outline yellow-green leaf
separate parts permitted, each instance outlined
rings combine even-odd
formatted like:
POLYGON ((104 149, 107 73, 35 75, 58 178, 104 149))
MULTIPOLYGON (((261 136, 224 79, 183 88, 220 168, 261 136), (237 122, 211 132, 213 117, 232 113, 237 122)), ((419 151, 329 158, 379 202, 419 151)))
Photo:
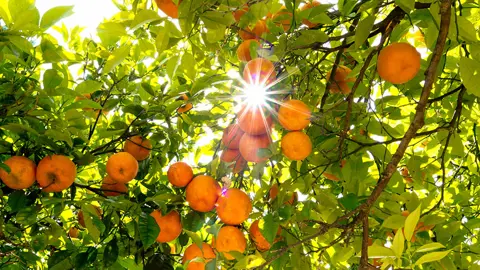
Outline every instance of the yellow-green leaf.
POLYGON ((418 259, 415 263, 416 266, 420 265, 424 263, 437 261, 440 260, 446 256, 450 253, 450 250, 446 250, 448 251, 435 252, 429 253, 424 255, 418 259))
POLYGON ((420 217, 420 213, 421 205, 420 205, 406 218, 405 223, 405 229, 404 227, 405 239, 408 241, 410 241, 414 233, 415 228, 418 222, 420 217))
POLYGON ((397 258, 401 258, 402 255, 404 250, 404 245, 405 245, 404 241, 405 241, 402 230, 400 229, 398 229, 396 234, 395 235, 392 245, 392 249, 394 252, 397 258))
POLYGON ((129 54, 130 50, 130 45, 123 45, 117 49, 109 56, 105 65, 103 69, 102 74, 106 74, 113 70, 116 66, 120 64, 129 54))
POLYGON ((433 243, 426 244, 417 249, 415 252, 426 252, 442 248, 446 247, 440 243, 436 242, 435 242, 433 243))

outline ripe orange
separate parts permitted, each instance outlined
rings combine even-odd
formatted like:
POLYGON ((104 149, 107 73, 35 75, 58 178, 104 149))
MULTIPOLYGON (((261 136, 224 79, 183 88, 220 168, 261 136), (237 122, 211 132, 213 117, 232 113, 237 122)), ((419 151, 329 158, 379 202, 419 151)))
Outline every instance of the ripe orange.
POLYGON ((150 154, 152 147, 152 146, 151 142, 147 139, 140 136, 134 136, 126 140, 124 147, 124 151, 130 153, 133 157, 139 161, 145 160, 150 154))
POLYGON ((178 187, 184 187, 188 185, 191 181, 193 178, 193 171, 192 169, 187 163, 183 162, 176 162, 170 166, 167 172, 167 177, 169 181, 173 186, 178 187))
POLYGON ((91 94, 87 93, 88 94, 84 94, 81 96, 77 96, 74 100, 74 102, 81 101, 79 100, 91 99, 91 94))
POLYGON ((181 114, 184 113, 185 113, 189 111, 193 108, 193 104, 192 103, 189 103, 185 104, 181 106, 177 109, 177 113, 181 114))
POLYGON ((103 180, 103 182, 101 188, 102 189, 105 196, 119 196, 128 193, 128 188, 126 184, 117 182, 113 180, 110 176, 107 175, 103 180))
POLYGON ((408 217, 410 213, 408 210, 405 210, 401 212, 401 215, 405 217, 408 217))
POLYGON ((108 160, 106 166, 106 170, 108 174, 111 178, 117 182, 122 183, 126 183, 134 179, 137 174, 138 170, 138 161, 130 153, 126 152, 120 152, 111 156, 108 160))
POLYGON ((294 131, 288 133, 283 137, 281 141, 281 145, 282 153, 288 158, 292 160, 303 160, 309 156, 312 150, 312 144, 309 136, 301 131, 294 131))
POLYGON ((70 187, 73 183, 76 177, 76 167, 74 163, 67 157, 62 155, 50 155, 52 156, 47 156, 40 161, 37 167, 36 174, 37 180, 39 184, 44 192, 59 192, 64 190, 70 187))
MULTIPOLYGON (((255 220, 251 225, 249 229, 249 231, 250 237, 255 244, 258 250, 262 252, 269 250, 271 248, 271 244, 267 241, 261 232, 260 228, 259 227, 259 220, 255 220)), ((281 232, 281 228, 279 227, 277 231, 277 237, 281 232)), ((280 239, 278 238, 273 242, 276 242, 280 239)))
POLYGON ((78 228, 72 227, 69 230, 68 235, 69 233, 70 238, 78 238, 79 234, 79 232, 78 228))
POLYGON ((227 148, 223 150, 221 155, 220 158, 221 161, 229 163, 234 161, 240 157, 241 157, 240 153, 238 149, 229 149, 227 148))
MULTIPOLYGON (((269 191, 269 199, 273 201, 277 196, 279 192, 279 188, 277 184, 273 184, 269 191)), ((297 199, 298 196, 296 192, 293 192, 292 196, 289 200, 284 203, 285 204, 293 205, 297 199)))
POLYGON ((10 173, 0 168, 0 178, 6 186, 12 189, 16 189, 16 190, 29 188, 33 185, 36 179, 36 167, 35 163, 31 160, 25 157, 21 156, 12 156, 3 163, 10 168, 10 173))
POLYGON ((310 124, 311 111, 306 104, 299 100, 290 100, 282 103, 278 112, 278 119, 281 125, 286 129, 291 131, 295 131, 302 130, 310 124))
POLYGON ((230 188, 223 193, 218 199, 217 204, 217 214, 221 221, 229 225, 238 225, 245 221, 249 216, 252 210, 252 204, 250 199, 248 195, 243 191, 239 189, 235 188, 230 188))
POLYGON ((244 132, 240 127, 238 124, 235 124, 231 125, 225 129, 222 137, 222 141, 224 145, 228 148, 233 149, 238 149, 240 140, 244 133, 244 132))
POLYGON ((205 268, 205 264, 207 263, 216 257, 214 251, 210 245, 206 243, 202 243, 202 247, 200 250, 200 247, 196 244, 194 243, 185 249, 184 255, 182 261, 183 264, 187 263, 188 260, 188 264, 186 270, 204 270, 205 268), (196 258, 200 258, 204 260, 203 262, 198 261, 200 262, 194 261, 196 262, 190 262, 192 260, 196 258))
POLYGON ((414 78, 420 69, 421 59, 420 53, 411 44, 404 42, 396 42, 398 43, 393 43, 382 49, 379 54, 377 60, 377 70, 380 77, 384 80, 394 84, 402 84, 407 82, 414 78))
POLYGON ((246 4, 245 3, 242 7, 233 12, 233 15, 236 22, 238 23, 243 15, 248 12, 248 5, 246 4))
POLYGON ((253 85, 268 85, 276 80, 276 74, 274 64, 270 61, 266 59, 262 58, 256 58, 246 63, 243 73, 243 78, 248 84, 253 85))
MULTIPOLYGON (((171 17, 172 18, 178 18, 178 6, 171 0, 155 0, 156 3, 159 9, 163 11, 166 15, 171 17)), ((181 0, 179 0, 178 3, 179 5, 181 2, 181 0)))
MULTIPOLYGON (((300 9, 302 11, 304 11, 320 5, 320 2, 316 0, 315 1, 309 2, 303 5, 300 9)), ((319 25, 318 23, 313 23, 311 22, 307 19, 302 19, 302 23, 306 25, 307 27, 312 28, 313 28, 319 25)))
POLYGON ((213 239, 213 244, 218 252, 220 252, 224 255, 226 259, 233 261, 234 257, 228 253, 234 251, 241 252, 239 253, 244 253, 247 247, 247 243, 244 235, 238 228, 231 226, 223 226, 219 231, 217 237, 213 239))
POLYGON ((256 107, 249 108, 245 107, 237 114, 239 126, 241 130, 250 135, 260 135, 265 134, 271 129, 273 122, 272 117, 263 109, 256 107))
POLYGON ((183 93, 175 100, 178 101, 188 101, 189 99, 189 97, 184 93, 183 93))
POLYGON ((272 16, 272 20, 278 25, 283 27, 284 31, 286 31, 290 29, 291 23, 293 16, 293 14, 289 11, 287 10, 285 6, 281 6, 283 7, 276 13, 272 16))
POLYGON ((252 29, 251 27, 247 27, 244 31, 243 29, 239 30, 239 35, 242 40, 258 39, 262 38, 264 34, 268 31, 266 24, 263 20, 259 20, 252 29))
POLYGON ((164 243, 169 242, 175 240, 179 236, 183 229, 183 227, 181 223, 181 219, 179 214, 177 211, 173 210, 163 217, 162 214, 159 210, 154 210, 150 215, 153 217, 160 228, 160 232, 156 240, 157 242, 164 243))
MULTIPOLYGON (((84 216, 84 214, 82 210, 80 210, 77 215, 77 218, 80 225, 85 228, 86 226, 84 216)), ((96 216, 100 219, 102 219, 102 214, 103 212, 101 208, 95 205, 91 205, 94 207, 96 214, 96 216)), ((91 220, 92 216, 91 218, 92 213, 88 213, 88 215, 91 220)))
POLYGON ((200 175, 194 178, 188 185, 186 189, 186 199, 192 209, 201 212, 208 212, 214 209, 218 198, 221 192, 221 188, 216 180, 209 176, 200 175))
POLYGON ((241 43, 237 49, 236 53, 237 55, 238 60, 243 62, 247 62, 253 59, 252 58, 250 51, 250 48, 253 47, 255 48, 254 51, 257 51, 258 47, 260 47, 260 43, 257 40, 253 39, 249 39, 251 40, 246 40, 241 43), (254 45, 251 44, 253 43, 254 45))
POLYGON ((254 135, 244 134, 241 139, 239 149, 241 154, 246 161, 253 162, 263 162, 269 159, 267 156, 263 157, 259 156, 258 150, 269 147, 270 143, 270 139, 268 135, 254 135))
MULTIPOLYGON (((344 94, 349 94, 351 91, 351 87, 347 84, 350 82, 355 82, 356 79, 352 77, 348 78, 347 77, 351 71, 351 69, 345 66, 341 65, 339 65, 335 71, 335 75, 333 80, 330 85, 330 93, 338 93, 342 92, 344 94)), ((327 81, 327 83, 330 78, 330 76, 331 72, 328 72, 326 77, 327 81)))

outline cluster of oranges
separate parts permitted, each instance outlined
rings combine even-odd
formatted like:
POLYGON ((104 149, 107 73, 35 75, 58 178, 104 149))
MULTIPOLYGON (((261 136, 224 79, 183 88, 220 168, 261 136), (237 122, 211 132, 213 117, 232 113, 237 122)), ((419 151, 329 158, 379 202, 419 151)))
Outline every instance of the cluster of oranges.
MULTIPOLYGON (((202 243, 202 249, 196 244, 192 244, 185 250, 183 260, 184 263, 190 262, 187 269, 203 269, 205 263, 216 257, 214 250, 220 253, 228 260, 233 260, 234 256, 229 252, 235 252, 244 253, 247 246, 247 240, 243 233, 237 226, 241 224, 247 220, 253 208, 252 203, 248 195, 243 191, 237 188, 224 188, 223 190, 215 179, 206 175, 199 175, 195 176, 192 169, 187 163, 179 161, 171 165, 167 172, 167 177, 169 181, 174 187, 181 188, 186 187, 185 192, 186 200, 191 209, 200 212, 209 212, 215 210, 220 221, 224 223, 218 232, 216 236, 212 238, 211 244, 202 243), (204 262, 196 260, 189 262, 198 257, 202 258, 204 262)), ((169 242, 177 238, 181 233, 183 227, 179 213, 175 209, 163 216, 159 210, 156 210, 151 213, 160 228, 160 232, 156 240, 162 243, 169 242)), ((250 237, 260 251, 265 251, 270 249, 271 245, 262 234, 259 225, 261 220, 255 220, 251 225, 249 229, 250 237)), ((277 196, 279 191, 278 185, 273 185, 269 193, 270 200, 274 200, 277 196)), ((285 203, 292 205, 297 201, 297 194, 293 193, 285 203)), ((281 229, 278 229, 277 236, 281 233, 281 229)), ((277 237, 274 241, 278 241, 281 237, 277 237)))
MULTIPOLYGON (((265 34, 269 32, 269 30, 267 27, 266 20, 269 19, 273 21, 276 25, 282 27, 284 31, 289 30, 291 26, 291 22, 293 18, 293 14, 283 5, 279 10, 273 14, 269 12, 265 18, 259 20, 252 26, 247 27, 244 31, 242 28, 239 32, 239 35, 242 40, 250 40, 262 37, 265 34)), ((237 23, 240 22, 242 16, 248 12, 249 8, 248 4, 245 4, 237 10, 233 12, 234 19, 237 23)), ((315 1, 308 2, 301 6, 299 10, 304 11, 313 8, 320 5, 319 1, 313 0, 315 1)), ((310 21, 304 18, 301 23, 305 24, 308 28, 313 28, 319 25, 310 21)))
MULTIPOLYGON (((167 178, 172 185, 178 188, 186 187, 185 196, 190 207, 194 210, 200 212, 209 212, 215 209, 219 218, 225 225, 220 230, 211 245, 204 243, 202 250, 194 243, 186 249, 184 257, 184 262, 188 261, 201 255, 206 260, 216 257, 211 246, 230 260, 235 258, 228 252, 235 251, 242 253, 246 250, 246 240, 243 234, 236 226, 244 222, 249 216, 252 210, 252 204, 248 195, 242 190, 235 188, 222 189, 215 179, 206 175, 199 175, 194 177, 192 168, 187 164, 183 162, 176 162, 170 166, 167 172, 167 178)), ((180 235, 182 228, 180 217, 177 211, 173 210, 167 214, 175 217, 175 219, 163 220, 161 214, 158 210, 152 213, 160 228, 160 233, 157 239, 158 242, 168 242, 173 240, 180 235)), ((201 262, 191 262, 188 269, 196 269, 194 265, 205 265, 201 262)))

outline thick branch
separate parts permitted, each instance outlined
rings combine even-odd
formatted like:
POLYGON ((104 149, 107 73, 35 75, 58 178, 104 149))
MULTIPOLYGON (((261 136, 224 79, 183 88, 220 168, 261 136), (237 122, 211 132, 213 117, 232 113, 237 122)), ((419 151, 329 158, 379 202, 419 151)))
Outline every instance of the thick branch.
POLYGON ((365 211, 371 208, 386 187, 404 154, 411 140, 415 137, 418 130, 423 127, 424 124, 425 112, 431 90, 436 78, 436 72, 441 57, 442 57, 448 33, 450 21, 450 12, 451 8, 449 0, 442 0, 440 9, 441 17, 440 30, 436 45, 428 68, 425 73, 425 82, 420 99, 417 105, 414 119, 406 132, 390 162, 382 174, 381 179, 375 187, 367 201, 352 211, 339 218, 337 222, 349 219, 351 217, 361 211, 365 211))

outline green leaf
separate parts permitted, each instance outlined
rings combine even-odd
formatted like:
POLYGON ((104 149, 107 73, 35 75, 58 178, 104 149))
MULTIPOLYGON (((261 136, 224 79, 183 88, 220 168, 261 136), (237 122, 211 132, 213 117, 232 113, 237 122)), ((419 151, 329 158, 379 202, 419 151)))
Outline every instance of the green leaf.
POLYGON ((139 220, 139 225, 138 223, 139 228, 140 238, 143 244, 144 248, 147 248, 151 246, 156 240, 160 232, 160 229, 154 218, 148 214, 144 212, 141 213, 139 220))
POLYGON ((17 212, 27 206, 27 198, 25 192, 22 190, 18 190, 8 195, 8 204, 11 209, 12 212, 17 212))
POLYGON ((188 230, 184 230, 185 233, 192 239, 193 243, 200 247, 201 247, 203 242, 199 235, 194 232, 188 230))
POLYGON ((415 263, 416 266, 420 265, 424 263, 436 261, 440 260, 449 254, 451 250, 446 250, 448 251, 435 252, 431 252, 433 253, 426 254, 419 258, 415 263))
POLYGON ((357 196, 355 194, 351 193, 350 193, 345 196, 339 199, 339 201, 342 205, 346 209, 350 211, 354 209, 358 206, 360 205, 360 203, 357 196))
MULTIPOLYGON (((94 207, 94 206, 89 204, 87 205, 82 205, 82 207, 81 208, 84 216, 84 220, 85 224, 90 236, 91 236, 96 243, 100 240, 100 234, 102 233, 102 227, 98 222, 99 220, 101 224, 100 219, 96 215, 97 211, 94 207)), ((105 229, 104 225, 103 229, 105 229)))
POLYGON ((400 215, 392 215, 385 219, 382 225, 382 227, 394 229, 398 229, 403 227, 405 223, 405 217, 400 215))
POLYGON ((381 246, 375 244, 373 245, 368 247, 368 254, 369 258, 378 258, 393 257, 397 257, 392 249, 381 246))
POLYGON ((433 243, 429 243, 422 246, 418 248, 415 252, 426 252, 442 248, 446 247, 440 243, 436 242, 433 243))
POLYGON ((480 88, 478 87, 478 83, 480 80, 480 62, 465 57, 461 57, 459 65, 460 69, 460 76, 464 85, 469 93, 480 97, 480 88))
POLYGON ((60 85, 63 80, 63 78, 57 70, 53 69, 49 69, 44 72, 43 82, 44 88, 49 89, 53 89, 60 85))
POLYGON ((374 15, 370 15, 364 19, 359 22, 355 34, 355 47, 358 48, 365 42, 369 35, 374 23, 376 16, 374 15))
POLYGON ((402 256, 404 249, 404 245, 405 245, 404 241, 405 241, 402 230, 400 228, 395 235, 392 245, 392 249, 394 252, 397 258, 400 259, 402 256))
POLYGON ((453 134, 450 139, 450 143, 449 147, 451 148, 451 154, 454 155, 461 157, 463 157, 465 153, 464 152, 464 148, 462 140, 459 134, 453 134))
POLYGON ((415 0, 395 0, 395 4, 399 6, 407 13, 408 13, 415 8, 415 0))
POLYGON ((123 62, 130 52, 130 45, 123 45, 115 50, 108 58, 106 63, 102 71, 103 76, 104 75, 110 72, 118 65, 123 62))
POLYGON ((69 16, 73 14, 73 7, 75 6, 58 6, 49 10, 43 15, 40 23, 40 27, 45 29, 49 28, 55 24, 62 19, 69 16))
POLYGON ((52 270, 69 269, 71 268, 72 264, 70 260, 73 253, 73 251, 69 250, 62 250, 57 252, 56 252, 52 255, 48 257, 48 268, 52 270))
POLYGON ((420 218, 421 206, 420 204, 413 212, 409 214, 405 221, 405 229, 404 227, 405 239, 408 241, 410 241, 414 233, 414 231, 420 218))
POLYGON ((90 80, 86 80, 76 86, 75 91, 79 94, 89 94, 99 90, 101 88, 102 84, 101 82, 90 80))
POLYGON ((103 258, 103 264, 105 268, 107 268, 111 266, 117 261, 119 253, 119 249, 116 238, 114 238, 105 246, 103 258))
POLYGON ((259 226, 261 233, 270 244, 273 244, 274 240, 275 240, 280 223, 277 221, 275 221, 273 215, 269 213, 263 219, 259 221, 259 226))
POLYGON ((459 33, 459 35, 466 41, 472 42, 476 42, 478 40, 477 37, 477 32, 472 22, 471 22, 466 18, 462 16, 458 16, 456 17, 459 33))
POLYGON ((152 10, 140 10, 135 16, 134 20, 131 22, 130 27, 130 31, 134 31, 143 25, 154 21, 160 20, 162 19, 158 14, 158 13, 152 10))
POLYGON ((37 135, 39 135, 39 133, 35 130, 27 126, 21 124, 11 123, 6 125, 0 126, 0 129, 8 130, 12 131, 16 133, 22 133, 26 132, 27 133, 31 133, 37 135))
POLYGON ((201 18, 203 22, 204 22, 207 29, 222 29, 226 26, 232 25, 235 21, 235 20, 232 13, 228 12, 207 11, 202 14, 201 18))
POLYGON ((115 45, 115 43, 119 41, 121 37, 127 35, 127 30, 126 32, 125 27, 123 24, 112 22, 106 22, 100 24, 97 29, 97 33, 100 38, 102 42, 105 46, 111 46, 115 45))
POLYGON ((24 52, 31 54, 33 50, 33 46, 31 42, 28 40, 20 36, 15 36, 11 35, 13 36, 7 36, 8 39, 11 43, 24 52))

